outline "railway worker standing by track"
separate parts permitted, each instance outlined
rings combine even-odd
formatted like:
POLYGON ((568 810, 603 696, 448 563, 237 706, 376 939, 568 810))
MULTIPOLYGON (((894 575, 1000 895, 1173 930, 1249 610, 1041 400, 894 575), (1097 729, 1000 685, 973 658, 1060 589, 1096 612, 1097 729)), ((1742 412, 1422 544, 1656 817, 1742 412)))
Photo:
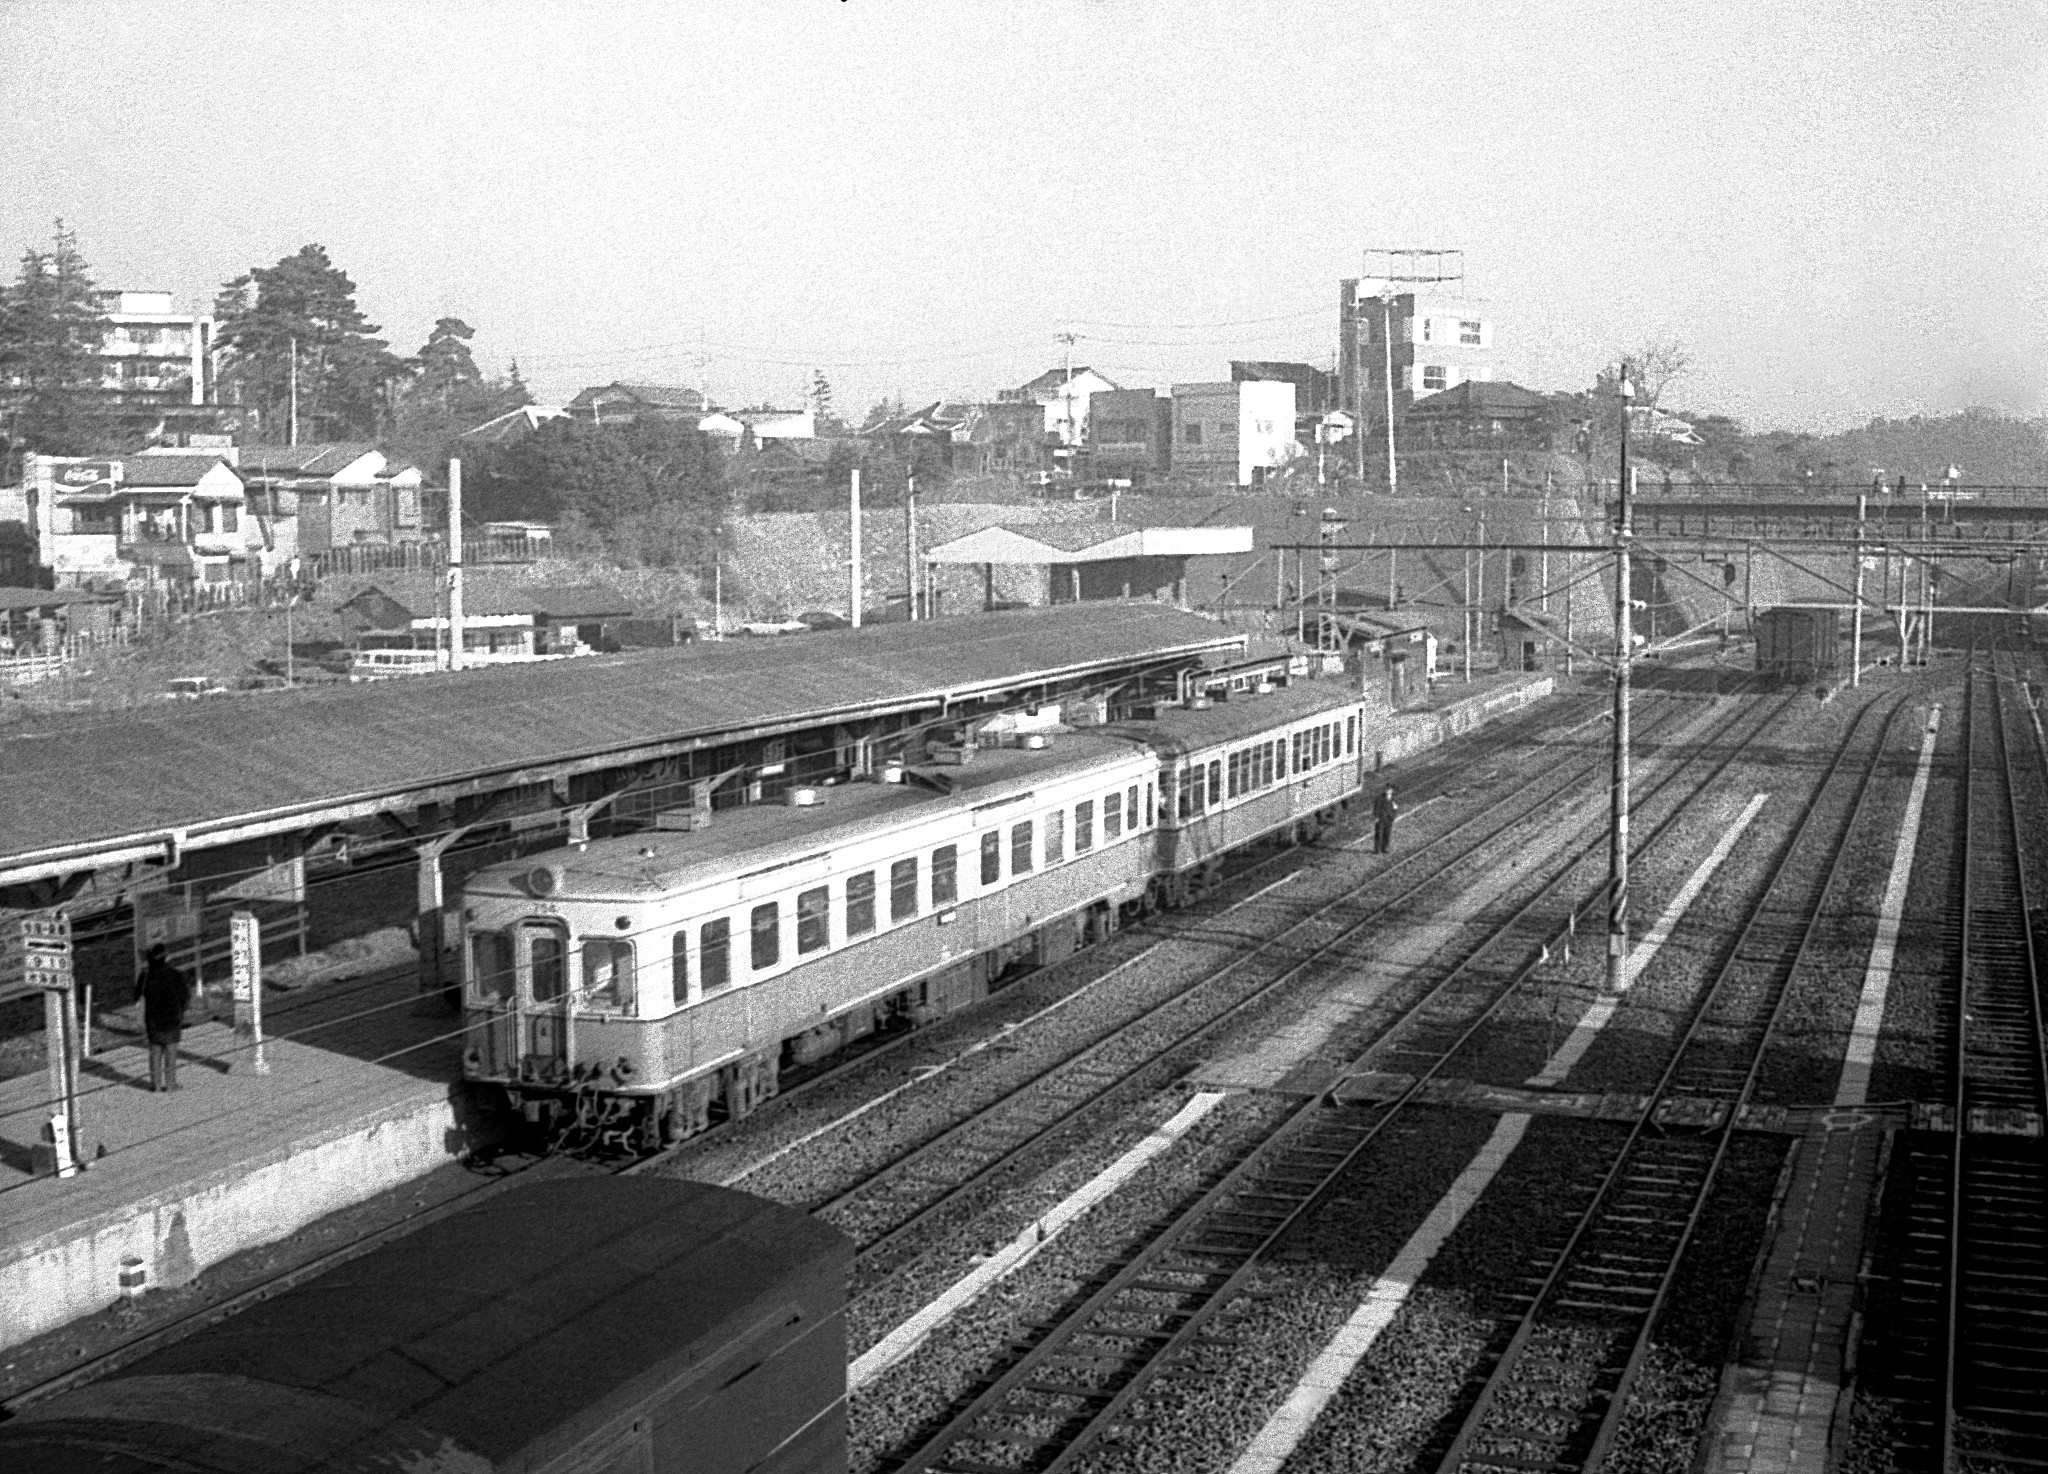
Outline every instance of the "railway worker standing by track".
POLYGON ((191 977, 168 962, 166 945, 157 942, 148 949, 145 967, 136 980, 136 999, 143 1004, 143 1021, 148 1044, 152 1091, 177 1091, 177 1051, 184 1015, 192 994, 191 977))
POLYGON ((1375 838, 1374 853, 1390 853, 1396 820, 1400 811, 1392 785, 1386 785, 1374 801, 1375 838))

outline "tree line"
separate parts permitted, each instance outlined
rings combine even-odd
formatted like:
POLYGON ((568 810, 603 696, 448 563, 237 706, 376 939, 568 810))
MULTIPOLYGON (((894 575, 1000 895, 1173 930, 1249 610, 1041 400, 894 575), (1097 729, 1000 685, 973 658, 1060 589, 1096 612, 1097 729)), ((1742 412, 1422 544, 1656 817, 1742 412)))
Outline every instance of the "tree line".
MULTIPOLYGON (((251 443, 372 441, 438 479, 456 454, 472 467, 465 508, 475 519, 528 518, 559 524, 563 545, 630 564, 707 565, 731 502, 721 459, 693 425, 646 423, 600 431, 581 422, 553 420, 534 434, 497 445, 464 442, 464 432, 534 402, 514 361, 503 376, 485 376, 471 352, 476 329, 458 317, 442 317, 412 355, 398 354, 357 302, 358 286, 320 244, 308 244, 268 266, 255 266, 225 282, 214 300, 214 397, 251 443)), ((112 326, 76 233, 59 220, 49 246, 26 248, 13 282, 0 284, 0 446, 9 454, 85 455, 133 450, 142 438, 108 395, 100 351, 112 326)))

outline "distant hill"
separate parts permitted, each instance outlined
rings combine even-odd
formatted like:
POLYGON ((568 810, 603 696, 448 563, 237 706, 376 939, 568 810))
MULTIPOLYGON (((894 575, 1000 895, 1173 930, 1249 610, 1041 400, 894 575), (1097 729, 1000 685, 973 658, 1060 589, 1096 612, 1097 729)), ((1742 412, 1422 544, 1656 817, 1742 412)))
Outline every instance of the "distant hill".
POLYGON ((1700 480, 1812 485, 1818 487, 1865 487, 1880 468, 1889 484, 1904 475, 1911 486, 1940 484, 1952 464, 1961 471, 1961 485, 2048 485, 2048 418, 2021 419, 1977 408, 1950 415, 1871 420, 1866 426, 1821 436, 1800 432, 1752 432, 1720 416, 1689 417, 1706 444, 1695 448, 1669 444, 1645 448, 1646 458, 1694 471, 1700 480))

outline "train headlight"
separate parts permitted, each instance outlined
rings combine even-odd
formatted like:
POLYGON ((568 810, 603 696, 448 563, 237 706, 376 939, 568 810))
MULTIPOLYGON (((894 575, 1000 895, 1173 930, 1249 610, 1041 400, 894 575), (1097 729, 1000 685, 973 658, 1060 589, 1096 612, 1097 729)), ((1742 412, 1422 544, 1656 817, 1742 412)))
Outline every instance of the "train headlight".
POLYGON ((559 865, 544 865, 533 868, 526 877, 527 887, 532 895, 539 897, 553 896, 561 890, 564 882, 564 873, 559 865))

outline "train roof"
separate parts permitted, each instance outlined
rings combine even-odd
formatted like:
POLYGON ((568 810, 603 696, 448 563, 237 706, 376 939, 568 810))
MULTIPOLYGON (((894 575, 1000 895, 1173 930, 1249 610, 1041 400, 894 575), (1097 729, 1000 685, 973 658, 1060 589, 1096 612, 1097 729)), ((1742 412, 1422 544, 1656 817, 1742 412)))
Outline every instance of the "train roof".
POLYGON ((1167 754, 1195 752, 1251 738, 1285 725, 1358 704, 1362 698, 1354 683, 1337 676, 1316 680, 1296 680, 1262 695, 1251 691, 1232 691, 1227 699, 1214 699, 1207 709, 1161 705, 1155 719, 1124 721, 1101 730, 1131 737, 1167 754))
POLYGON ((819 788, 816 805, 757 804, 717 810, 707 828, 691 831, 652 830, 591 842, 581 850, 552 851, 486 867, 469 878, 465 891, 485 895, 526 895, 519 883, 539 865, 559 866, 563 877, 554 898, 652 898, 733 877, 736 870, 749 875, 818 857, 838 845, 871 836, 878 828, 943 812, 1011 800, 1050 782, 1140 754, 1130 741, 1092 732, 1060 732, 1044 749, 982 748, 967 765, 916 765, 905 783, 858 782, 819 788))
POLYGON ((185 1467, 286 1467, 266 1462, 178 1462, 179 1439, 207 1438, 206 1455, 219 1461, 228 1445, 287 1445, 301 1468, 398 1467, 377 1456, 411 1451, 410 1468, 475 1469, 460 1453, 483 1456, 492 1467, 548 1461, 646 1398, 688 1396, 695 1381, 723 1381, 748 1368, 721 1361, 721 1353, 804 1318, 823 1334, 840 1336, 851 1241, 810 1216, 738 1191, 673 1179, 609 1177, 515 1187, 486 1204, 433 1224, 136 1362, 117 1376, 0 1424, 0 1451, 12 1469, 77 1466, 14 1462, 18 1454, 48 1453, 54 1434, 94 1433, 101 1447, 135 1439, 144 1458, 107 1468, 185 1467), (418 1458, 423 1442, 439 1458, 418 1458), (183 1385, 184 1406, 168 1401, 183 1385))

